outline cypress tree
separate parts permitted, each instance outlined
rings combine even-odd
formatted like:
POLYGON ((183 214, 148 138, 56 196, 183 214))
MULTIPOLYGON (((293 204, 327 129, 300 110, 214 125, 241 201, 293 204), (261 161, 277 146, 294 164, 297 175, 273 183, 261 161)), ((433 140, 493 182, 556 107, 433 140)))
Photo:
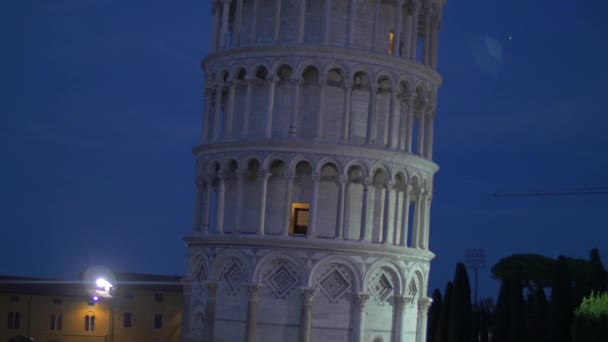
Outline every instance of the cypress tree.
POLYGON ((440 315, 442 304, 442 298, 439 289, 435 289, 433 293, 433 298, 432 296, 433 301, 429 310, 427 332, 427 342, 434 342, 434 337, 437 331, 440 315))
POLYGON ((607 290, 607 283, 606 272, 603 265, 597 248, 593 248, 590 253, 590 278, 589 283, 590 287, 588 292, 594 291, 597 292, 602 292, 607 290))
POLYGON ((493 335, 492 342, 508 342, 509 338, 509 295, 511 292, 511 287, 512 277, 505 277, 502 281, 496 306, 496 309, 493 335))
POLYGON ((462 263, 458 263, 456 268, 452 296, 450 306, 448 328, 448 342, 472 342, 472 315, 471 294, 469 280, 466 266, 462 263))
POLYGON ((550 308, 550 314, 549 331, 552 342, 571 342, 572 338, 571 331, 573 320, 574 307, 573 302, 573 288, 572 279, 568 267, 566 258, 560 255, 557 262, 552 286, 550 308))
POLYGON ((452 300, 453 283, 448 281, 444 295, 438 323, 433 342, 448 342, 448 333, 449 317, 451 298, 452 300))
POLYGON ((526 318, 523 295, 522 292, 522 282, 519 275, 516 274, 512 276, 509 297, 509 342, 526 342, 527 338, 525 317, 526 318))

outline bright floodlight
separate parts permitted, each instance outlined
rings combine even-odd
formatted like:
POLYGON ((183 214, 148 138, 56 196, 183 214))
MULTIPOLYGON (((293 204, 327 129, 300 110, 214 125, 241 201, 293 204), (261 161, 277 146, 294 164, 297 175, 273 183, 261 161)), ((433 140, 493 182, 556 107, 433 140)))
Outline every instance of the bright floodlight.
POLYGON ((102 288, 107 292, 109 292, 110 288, 114 287, 112 285, 112 284, 105 279, 103 278, 98 278, 96 281, 96 285, 101 288, 102 288))

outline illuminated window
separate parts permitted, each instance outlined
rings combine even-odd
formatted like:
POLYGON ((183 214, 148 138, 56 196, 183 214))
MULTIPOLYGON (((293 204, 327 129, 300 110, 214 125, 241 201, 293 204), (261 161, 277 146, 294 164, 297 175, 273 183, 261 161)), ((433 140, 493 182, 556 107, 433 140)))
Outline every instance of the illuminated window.
POLYGON ((291 206, 291 233, 294 235, 306 235, 309 222, 309 203, 302 203, 294 202, 291 206))
POLYGON ((393 53, 394 41, 394 32, 392 29, 389 33, 389 48, 388 53, 391 54, 393 53))
POLYGON ((95 316, 93 315, 89 315, 85 316, 85 331, 87 331, 91 332, 95 330, 95 316))
POLYGON ((20 325, 20 316, 19 312, 8 312, 7 323, 7 328, 10 329, 19 329, 20 325))
POLYGON ((61 330, 62 328, 62 314, 60 313, 58 314, 53 314, 51 315, 50 324, 50 330, 61 330))

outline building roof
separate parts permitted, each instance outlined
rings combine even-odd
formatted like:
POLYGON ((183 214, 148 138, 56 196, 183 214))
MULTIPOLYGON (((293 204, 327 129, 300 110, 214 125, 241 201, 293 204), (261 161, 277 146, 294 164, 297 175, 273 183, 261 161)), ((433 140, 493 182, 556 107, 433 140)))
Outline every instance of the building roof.
MULTIPOLYGON (((25 277, 6 275, 0 275, 0 293, 7 293, 74 297, 89 297, 90 293, 87 289, 87 282, 81 280, 75 281, 68 281, 55 278, 45 278, 25 277)), ((173 275, 172 276, 164 275, 124 272, 113 273, 116 290, 127 289, 142 289, 154 291, 181 291, 181 276, 173 275)))

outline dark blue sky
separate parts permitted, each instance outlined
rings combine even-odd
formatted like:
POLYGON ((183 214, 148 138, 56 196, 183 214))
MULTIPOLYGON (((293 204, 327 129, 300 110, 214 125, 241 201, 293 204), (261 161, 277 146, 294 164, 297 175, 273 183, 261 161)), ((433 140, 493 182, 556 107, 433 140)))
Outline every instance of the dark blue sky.
MULTIPOLYGON (((182 274, 185 269, 185 245, 181 239, 191 228, 194 159, 190 151, 199 138, 203 105, 200 59, 207 54, 210 25, 209 0, 184 0, 171 5, 165 1, 57 0, 53 1, 6 1, 0 4, 0 75, 1 145, 0 182, 0 224, 2 235, 0 274, 73 277, 91 265, 104 265, 114 270, 182 274)), ((586 258, 591 248, 598 247, 608 265, 608 196, 584 197, 492 198, 492 192, 608 186, 608 113, 605 108, 608 77, 608 22, 604 20, 608 5, 604 1, 544 0, 447 0, 440 37, 439 68, 445 80, 440 92, 435 137, 435 158, 440 166, 431 213, 431 247, 438 257, 432 263, 431 288, 444 286, 467 247, 485 247, 489 266, 511 253, 534 252, 552 256, 560 254, 586 258)), ((481 296, 495 295, 496 286, 487 269, 480 273, 481 296)))

